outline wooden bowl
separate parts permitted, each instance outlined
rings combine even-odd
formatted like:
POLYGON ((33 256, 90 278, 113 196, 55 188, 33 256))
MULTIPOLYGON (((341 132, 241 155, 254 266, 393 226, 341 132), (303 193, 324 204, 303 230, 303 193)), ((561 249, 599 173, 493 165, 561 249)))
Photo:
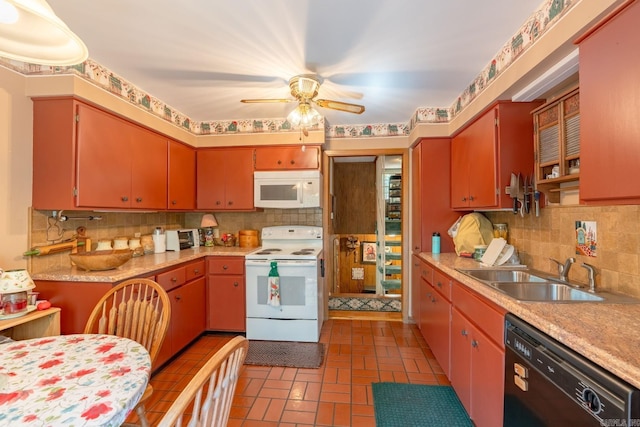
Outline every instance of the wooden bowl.
POLYGON ((76 264, 78 267, 88 271, 101 271, 114 269, 128 262, 132 257, 132 251, 129 249, 125 249, 121 250, 105 250, 72 254, 69 255, 72 262, 76 264))

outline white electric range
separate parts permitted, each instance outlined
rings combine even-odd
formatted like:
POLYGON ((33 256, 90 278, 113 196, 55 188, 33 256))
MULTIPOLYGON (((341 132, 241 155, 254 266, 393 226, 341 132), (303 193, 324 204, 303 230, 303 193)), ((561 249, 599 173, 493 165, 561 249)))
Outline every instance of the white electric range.
POLYGON ((276 226, 262 228, 262 247, 246 255, 245 260, 246 286, 246 335, 248 339, 261 340, 318 342, 324 318, 323 277, 323 238, 322 227, 308 226, 276 226), (276 261, 280 279, 280 306, 268 305, 268 277, 271 261, 276 261))

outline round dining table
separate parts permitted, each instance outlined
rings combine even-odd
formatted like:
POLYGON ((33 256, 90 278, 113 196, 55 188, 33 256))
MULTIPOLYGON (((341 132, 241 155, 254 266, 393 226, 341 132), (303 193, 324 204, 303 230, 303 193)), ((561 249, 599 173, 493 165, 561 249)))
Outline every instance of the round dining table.
POLYGON ((143 346, 135 341, 111 335, 74 334, 10 342, 0 345, 0 426, 58 426, 62 425, 83 426, 120 426, 140 399, 149 381, 151 366, 149 354, 143 346))

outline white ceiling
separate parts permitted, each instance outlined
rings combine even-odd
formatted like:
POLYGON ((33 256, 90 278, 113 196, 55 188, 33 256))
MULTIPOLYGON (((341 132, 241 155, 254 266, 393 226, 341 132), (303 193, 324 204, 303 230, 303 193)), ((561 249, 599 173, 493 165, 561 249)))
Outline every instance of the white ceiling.
POLYGON ((318 108, 329 124, 407 123, 418 107, 449 107, 542 3, 542 0, 262 0, 107 0, 96 2, 81 0, 48 0, 54 11, 86 43, 91 58, 134 85, 196 121, 284 118, 295 104, 241 104, 242 98, 289 98, 288 79, 298 73, 317 73, 324 81, 318 97, 366 105, 366 111, 359 115, 318 108))

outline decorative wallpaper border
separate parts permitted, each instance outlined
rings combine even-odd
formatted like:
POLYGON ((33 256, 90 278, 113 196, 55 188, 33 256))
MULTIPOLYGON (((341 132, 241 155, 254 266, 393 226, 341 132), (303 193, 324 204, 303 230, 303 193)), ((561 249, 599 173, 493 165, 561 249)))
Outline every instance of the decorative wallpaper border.
MULTIPOLYGON (((450 107, 419 107, 407 123, 348 125, 331 125, 323 119, 317 127, 324 126, 326 136, 334 138, 381 137, 408 135, 413 128, 422 123, 445 123, 450 121, 466 107, 523 53, 569 10, 583 0, 546 0, 539 9, 523 24, 519 30, 503 47, 486 67, 469 85, 450 107)), ((0 64, 26 75, 53 75, 74 74, 128 101, 136 106, 196 135, 220 134, 297 132, 286 119, 267 119, 227 120, 195 122, 179 111, 138 88, 113 72, 90 59, 81 64, 68 67, 50 66, 31 64, 0 58, 0 64)))

